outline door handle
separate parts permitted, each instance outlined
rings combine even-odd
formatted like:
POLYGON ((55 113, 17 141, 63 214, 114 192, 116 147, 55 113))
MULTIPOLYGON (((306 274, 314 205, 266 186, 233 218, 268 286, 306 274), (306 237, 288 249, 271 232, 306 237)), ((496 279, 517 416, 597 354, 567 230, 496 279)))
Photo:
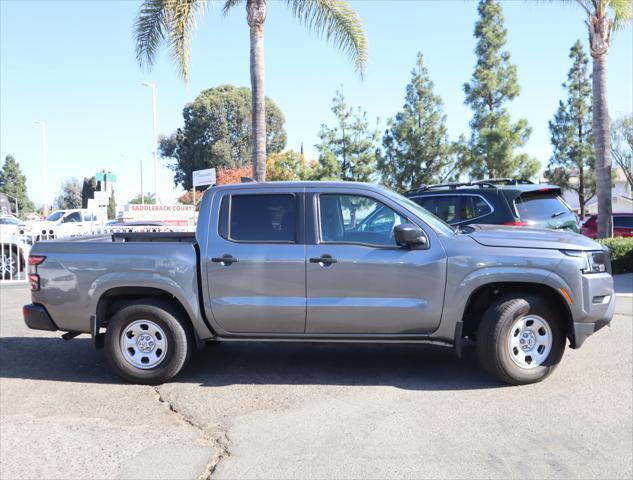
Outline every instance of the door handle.
POLYGON ((212 256, 211 261, 215 263, 220 263, 223 265, 230 265, 233 263, 238 262, 238 258, 234 257, 230 254, 226 254, 221 257, 213 257, 212 256))
POLYGON ((330 255, 326 254, 325 254, 320 257, 314 257, 309 259, 310 264, 311 263, 317 263, 322 265, 323 266, 328 266, 334 263, 338 263, 338 260, 330 255))

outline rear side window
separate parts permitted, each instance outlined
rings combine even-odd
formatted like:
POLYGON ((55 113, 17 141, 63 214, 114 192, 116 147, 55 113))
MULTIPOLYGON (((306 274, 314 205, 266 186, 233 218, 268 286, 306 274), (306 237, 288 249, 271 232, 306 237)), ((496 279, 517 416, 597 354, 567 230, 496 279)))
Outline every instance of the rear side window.
POLYGON ((492 208, 482 197, 473 195, 466 195, 461 197, 460 221, 466 221, 482 217, 492 213, 492 208))
POLYGON ((450 224, 459 221, 458 217, 460 198, 459 196, 445 195, 440 196, 432 196, 420 198, 416 198, 415 201, 429 212, 450 224))
POLYGON ((518 215, 521 220, 527 220, 540 221, 547 220, 565 214, 572 213, 567 206, 558 196, 550 194, 537 193, 535 194, 523 194, 515 199, 515 204, 518 215))
POLYGON ((633 228, 633 216, 614 216, 613 221, 614 227, 619 228, 633 228))
POLYGON ((295 196, 288 194, 268 194, 266 195, 232 195, 230 202, 229 225, 229 239, 234 241, 257 242, 295 242, 296 207, 295 196))

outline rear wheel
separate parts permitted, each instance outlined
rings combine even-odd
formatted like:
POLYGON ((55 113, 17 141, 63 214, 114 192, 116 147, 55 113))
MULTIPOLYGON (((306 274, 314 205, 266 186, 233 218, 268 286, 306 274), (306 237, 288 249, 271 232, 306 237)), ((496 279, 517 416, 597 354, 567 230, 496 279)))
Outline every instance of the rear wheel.
POLYGON ((514 385, 528 384, 541 381, 552 373, 562 358, 565 346, 565 337, 560 314, 541 298, 534 296, 516 296, 502 298, 493 304, 485 313, 477 333, 477 344, 479 359, 484 368, 503 382, 514 385))
POLYGON ((124 306, 111 320, 107 329, 105 339, 106 357, 111 367, 118 375, 131 382, 145 384, 157 384, 165 382, 178 374, 188 361, 194 346, 193 334, 189 323, 182 313, 166 302, 148 299, 124 306))

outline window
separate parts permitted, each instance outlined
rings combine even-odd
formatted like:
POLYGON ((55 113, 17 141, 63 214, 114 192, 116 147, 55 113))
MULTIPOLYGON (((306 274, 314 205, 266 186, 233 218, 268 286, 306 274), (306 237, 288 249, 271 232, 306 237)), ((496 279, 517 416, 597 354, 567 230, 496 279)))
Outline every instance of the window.
POLYGON ((0 224, 7 224, 14 225, 18 225, 18 221, 16 219, 9 217, 0 217, 0 224))
POLYGON ((96 221, 97 219, 95 215, 90 213, 84 213, 84 217, 83 215, 84 221, 88 222, 92 221, 96 221))
POLYGON ((294 195, 282 194, 270 194, 268 195, 232 195, 230 202, 229 239, 237 241, 254 242, 295 242, 296 203, 294 195))
POLYGON ((461 204, 459 220, 461 222, 482 217, 492 213, 492 209, 490 206, 482 197, 474 195, 466 195, 461 197, 461 204))
POLYGON ((558 196, 550 194, 524 194, 518 197, 515 201, 517 212, 521 220, 528 220, 537 221, 548 220, 566 213, 573 214, 565 204, 561 200, 558 196))
POLYGON ((420 205, 428 211, 441 219, 447 223, 455 223, 459 221, 458 217, 460 197, 455 195, 445 195, 439 196, 430 196, 417 199, 416 200, 420 205))
POLYGON ((320 194, 319 199, 319 213, 321 240, 326 243, 331 242, 354 243, 391 247, 397 247, 394 236, 394 227, 408 220, 385 205, 371 198, 358 195, 332 194, 320 194))
POLYGON ((62 222, 65 223, 80 222, 82 221, 80 212, 74 212, 70 214, 63 218, 62 222))
POLYGON ((633 228, 633 216, 614 216, 613 219, 613 223, 615 228, 633 228))
POLYGON ((64 215, 65 211, 61 210, 57 210, 52 213, 47 217, 46 218, 47 221, 57 221, 64 215))

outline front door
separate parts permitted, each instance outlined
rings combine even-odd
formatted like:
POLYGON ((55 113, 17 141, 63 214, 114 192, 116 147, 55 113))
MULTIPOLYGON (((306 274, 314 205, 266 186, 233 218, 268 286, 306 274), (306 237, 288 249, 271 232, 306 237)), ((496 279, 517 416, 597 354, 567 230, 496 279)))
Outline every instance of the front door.
POLYGON ((397 247, 393 230, 396 225, 410 220, 389 199, 376 197, 374 193, 362 194, 347 194, 324 191, 309 197, 314 209, 316 237, 314 244, 307 245, 307 310, 306 333, 339 334, 410 334, 431 332, 439 325, 444 296, 446 266, 445 253, 434 235, 430 236, 428 250, 414 250, 397 247))
POLYGON ((210 304, 214 319, 225 333, 303 333, 305 329, 306 302, 305 293, 305 246, 302 238, 303 224, 303 192, 269 191, 240 189, 224 193, 220 201, 219 224, 218 232, 212 232, 205 261, 208 278, 210 304))

